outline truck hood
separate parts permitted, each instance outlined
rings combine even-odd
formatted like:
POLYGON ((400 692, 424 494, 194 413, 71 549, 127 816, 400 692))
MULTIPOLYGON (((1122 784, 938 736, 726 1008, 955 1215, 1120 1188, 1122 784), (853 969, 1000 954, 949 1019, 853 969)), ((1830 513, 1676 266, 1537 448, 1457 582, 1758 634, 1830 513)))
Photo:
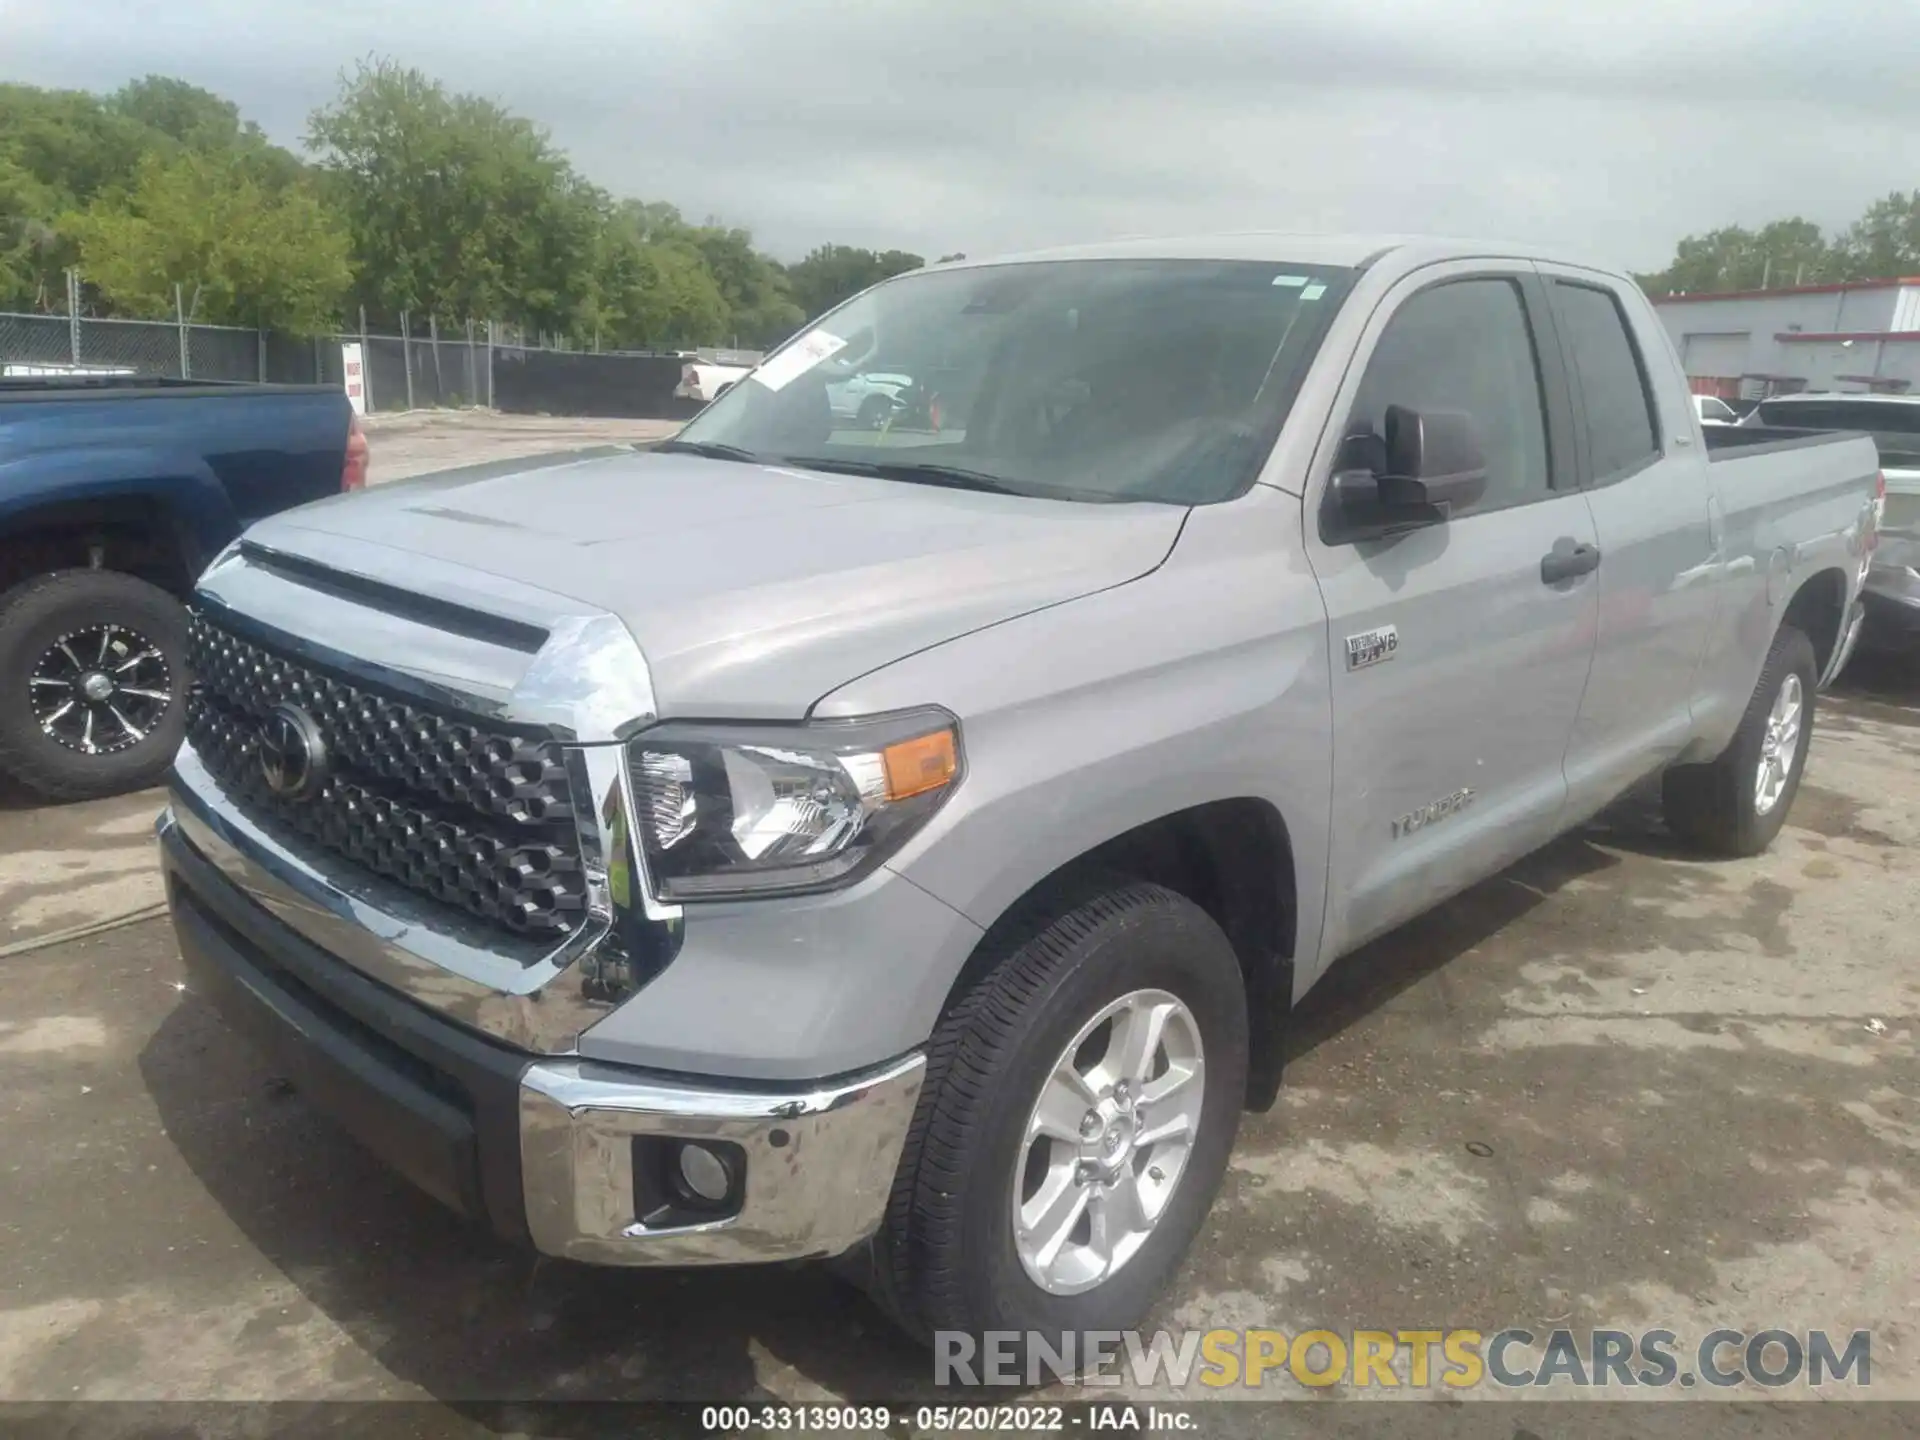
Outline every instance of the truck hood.
POLYGON ((647 658, 661 716, 797 718, 829 691, 879 666, 979 628, 1135 579, 1159 566, 1180 533, 1184 508, 1149 504, 1102 505, 1004 496, 673 454, 632 453, 554 466, 453 472, 390 484, 284 513, 254 526, 247 538, 264 546, 428 595, 471 603, 475 595, 536 590, 621 619, 647 658))

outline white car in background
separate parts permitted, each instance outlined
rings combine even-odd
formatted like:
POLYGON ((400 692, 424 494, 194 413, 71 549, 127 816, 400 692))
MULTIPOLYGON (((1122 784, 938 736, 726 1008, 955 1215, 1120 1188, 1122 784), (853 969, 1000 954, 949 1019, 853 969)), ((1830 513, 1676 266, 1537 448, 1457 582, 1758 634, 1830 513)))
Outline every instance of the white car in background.
POLYGON ((1724 401, 1714 396, 1697 394, 1693 397, 1698 416, 1702 425, 1732 425, 1738 423, 1738 414, 1724 401))
POLYGON ((683 366, 680 382, 674 392, 675 397, 709 403, 716 399, 734 384, 752 372, 752 367, 701 362, 694 359, 683 366))
POLYGON ((900 404, 902 393, 913 385, 912 377, 904 374, 877 371, 857 373, 842 381, 830 382, 826 387, 829 404, 837 420, 851 420, 863 428, 878 429, 900 404))

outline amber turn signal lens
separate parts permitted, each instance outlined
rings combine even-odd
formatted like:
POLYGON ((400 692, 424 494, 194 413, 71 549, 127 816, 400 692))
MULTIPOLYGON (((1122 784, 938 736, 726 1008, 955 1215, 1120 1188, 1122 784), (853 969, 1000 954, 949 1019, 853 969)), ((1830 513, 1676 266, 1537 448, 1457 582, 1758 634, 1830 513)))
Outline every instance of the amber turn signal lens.
POLYGON ((947 785, 958 770, 954 734, 949 729, 886 746, 882 753, 887 783, 887 798, 895 802, 947 785))

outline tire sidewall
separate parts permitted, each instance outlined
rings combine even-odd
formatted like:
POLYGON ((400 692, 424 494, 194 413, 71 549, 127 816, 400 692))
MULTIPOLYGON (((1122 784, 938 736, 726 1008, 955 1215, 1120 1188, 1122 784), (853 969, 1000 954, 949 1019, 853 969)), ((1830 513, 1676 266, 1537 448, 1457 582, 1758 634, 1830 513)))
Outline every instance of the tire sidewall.
POLYGON ((31 789, 54 799, 94 798, 152 784, 170 763, 184 736, 188 676, 185 614, 178 602, 162 590, 136 578, 109 571, 67 571, 29 581, 0 600, 0 766, 31 789), (102 623, 120 625, 143 636, 162 651, 174 698, 158 724, 145 738, 123 750, 90 757, 45 734, 33 712, 27 678, 43 654, 64 634, 102 623))
POLYGON ((962 1251, 979 1259, 969 1278, 968 1314, 987 1318, 987 1328, 1058 1332, 1122 1328, 1140 1317, 1161 1292, 1209 1212, 1235 1138, 1245 1087, 1247 1040, 1244 989, 1230 945, 1204 912, 1144 907, 1102 927, 1032 1000, 1032 1022, 1022 1027, 995 1084, 975 1101, 990 1117, 966 1171, 968 1182, 960 1206, 962 1251), (1201 1129, 1172 1200, 1150 1238, 1112 1279, 1078 1296, 1053 1296, 1030 1280, 1013 1246, 1012 1186, 1022 1160, 1025 1122, 1043 1083, 1071 1039, 1094 1014, 1124 994, 1141 989, 1164 989, 1185 1003, 1200 1029, 1206 1070, 1201 1129))
POLYGON ((1803 777, 1814 728, 1816 665, 1811 643, 1801 631, 1787 627, 1776 636, 1734 748, 1728 783, 1734 785, 1745 846, 1750 852, 1765 849, 1783 827, 1794 802, 1803 777), (1789 674, 1798 674, 1802 685, 1802 720, 1785 788, 1773 807, 1763 815, 1757 810, 1755 783, 1769 717, 1780 690, 1789 674))

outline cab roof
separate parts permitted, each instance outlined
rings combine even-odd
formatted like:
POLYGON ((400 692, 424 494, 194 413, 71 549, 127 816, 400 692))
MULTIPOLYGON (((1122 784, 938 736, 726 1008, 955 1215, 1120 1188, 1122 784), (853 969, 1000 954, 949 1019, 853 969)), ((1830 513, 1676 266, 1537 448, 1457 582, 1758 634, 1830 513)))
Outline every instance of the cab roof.
POLYGON ((1512 241, 1386 234, 1324 234, 1278 231, 1252 231, 1169 237, 1138 237, 948 262, 951 268, 1044 261, 1104 259, 1178 259, 1248 261, 1363 268, 1390 256, 1407 268, 1454 259, 1494 258, 1551 261, 1620 274, 1616 267, 1570 256, 1558 250, 1512 241))

